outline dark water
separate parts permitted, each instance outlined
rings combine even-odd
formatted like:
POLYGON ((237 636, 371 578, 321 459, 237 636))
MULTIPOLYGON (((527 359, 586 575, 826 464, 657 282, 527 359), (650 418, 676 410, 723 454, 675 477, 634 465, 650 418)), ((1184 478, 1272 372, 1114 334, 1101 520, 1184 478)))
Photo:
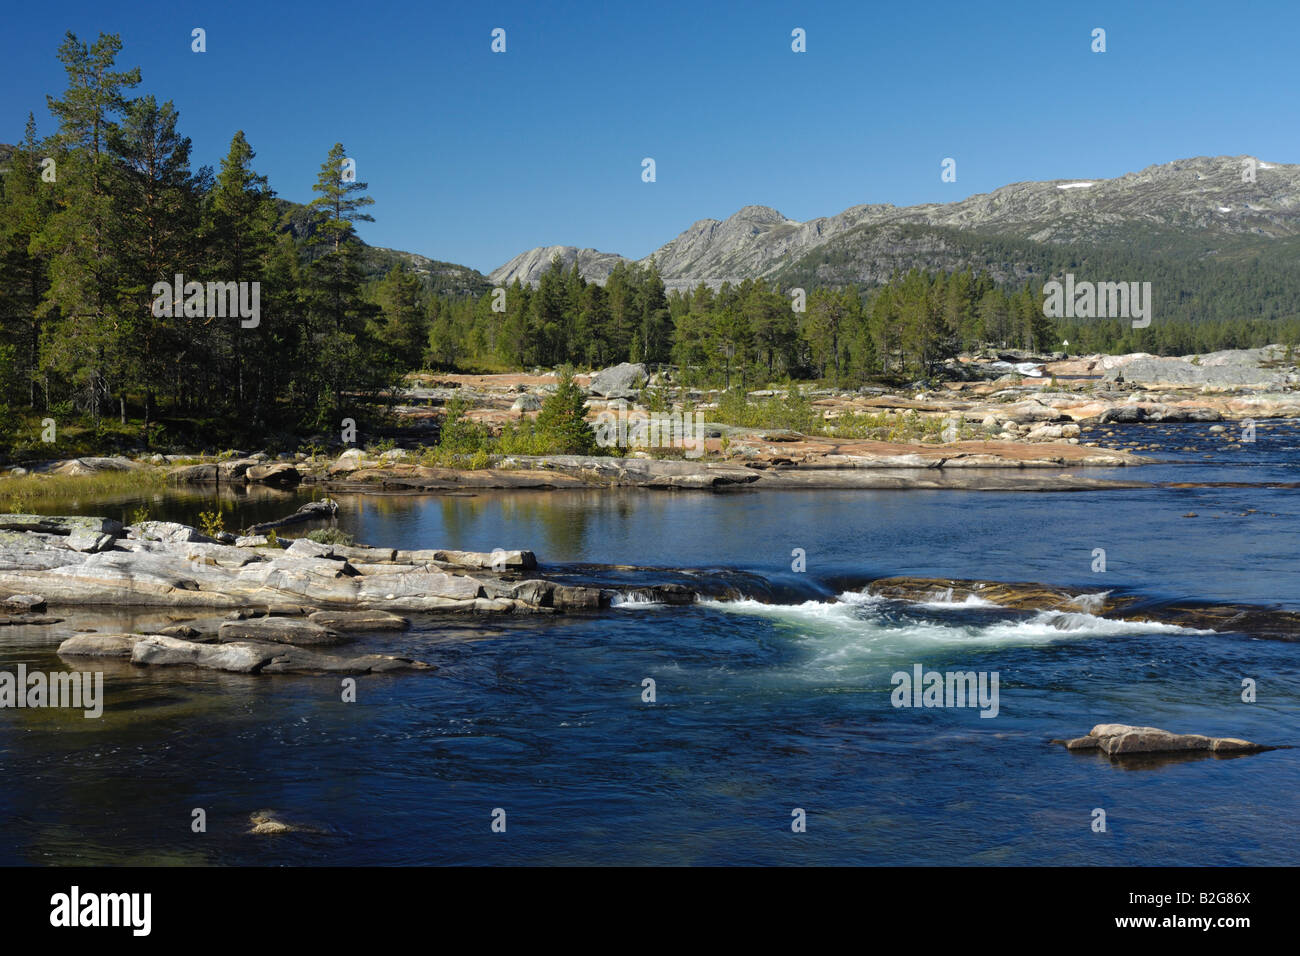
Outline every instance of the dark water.
MULTIPOLYGON (((0 863, 631 863, 1296 864, 1300 749, 1248 756, 1118 764, 1047 743, 1110 721, 1300 745, 1300 644, 1066 614, 1014 613, 991 607, 873 601, 857 593, 865 580, 890 573, 972 577, 1133 591, 1147 597, 1252 602, 1300 608, 1297 490, 1263 485, 1300 481, 1300 440, 1292 423, 1264 423, 1254 444, 1233 449, 1201 425, 1127 430, 1135 442, 1159 444, 1162 463, 1123 471, 1122 476, 1162 482, 1246 482, 1240 487, 1016 495, 954 492, 616 493, 501 493, 470 497, 342 498, 340 525, 363 541, 401 547, 533 547, 547 571, 581 573, 576 563, 607 562, 761 575, 783 603, 745 601, 678 608, 639 606, 545 620, 424 618, 407 634, 364 637, 365 649, 411 655, 440 665, 438 673, 360 677, 357 703, 342 703, 338 679, 107 668, 105 716, 93 721, 64 711, 0 710, 0 863), (998 672, 999 715, 983 719, 976 708, 894 708, 890 675, 919 663, 929 670, 998 672), (248 836, 249 813, 271 807, 324 832, 248 836), (206 809, 207 833, 191 832, 192 809, 206 809), (807 833, 790 832, 793 809, 806 811, 807 833), (1257 682, 1257 702, 1241 701, 1242 678, 1257 682), (491 832, 493 809, 506 810, 506 833, 491 832), (1107 832, 1092 832, 1093 809, 1106 810, 1107 832), (1106 549, 1106 572, 1092 572, 1094 548, 1106 549), (655 680, 656 703, 642 702, 643 679, 655 680), (806 553, 806 571, 791 570, 795 548, 806 553)), ((0 628, 0 668, 61 669, 50 628, 0 628)), ((238 503, 227 524, 248 523, 295 508, 293 496, 238 503)), ((154 513, 193 521, 199 499, 166 498, 154 513)), ((636 571, 629 580, 656 581, 656 571, 636 571)))

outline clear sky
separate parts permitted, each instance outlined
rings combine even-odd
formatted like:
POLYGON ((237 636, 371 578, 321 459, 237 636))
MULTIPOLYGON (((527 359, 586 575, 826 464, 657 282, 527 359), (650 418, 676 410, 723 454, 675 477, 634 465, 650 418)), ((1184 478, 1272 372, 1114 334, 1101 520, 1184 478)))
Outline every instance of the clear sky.
POLYGON ((197 165, 217 163, 240 128, 258 153, 255 164, 282 197, 304 202, 330 145, 342 141, 376 202, 360 233, 367 241, 489 271, 519 252, 537 245, 570 244, 641 257, 701 218, 724 218, 746 204, 763 204, 801 221, 869 202, 912 203, 954 200, 1023 179, 1104 178, 1190 155, 1250 154, 1272 162, 1300 162, 1300 2, 1292 0, 1078 3, 1034 2, 650 2, 402 3, 362 0, 176 2, 64 0, 7 4, 0 41, 0 141, 17 142, 30 109, 42 134, 53 130, 44 97, 66 86, 55 53, 66 29, 91 42, 101 30, 122 35, 121 67, 141 66, 144 91, 175 101, 197 165), (193 27, 206 29, 207 53, 190 52, 193 27), (956 159, 957 182, 941 183, 941 160, 956 159), (491 30, 506 29, 506 53, 491 53, 491 30), (805 29, 807 53, 791 52, 791 30, 805 29), (655 158, 657 182, 642 183, 642 158, 655 158), (1093 54, 1091 32, 1104 27, 1108 51, 1093 54))

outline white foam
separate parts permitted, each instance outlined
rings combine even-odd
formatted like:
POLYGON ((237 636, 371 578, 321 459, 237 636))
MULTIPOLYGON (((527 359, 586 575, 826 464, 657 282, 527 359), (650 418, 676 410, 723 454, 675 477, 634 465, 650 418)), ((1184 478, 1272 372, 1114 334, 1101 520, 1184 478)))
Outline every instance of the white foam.
POLYGON ((648 598, 643 594, 639 594, 624 592, 617 592, 611 599, 610 606, 614 608, 627 609, 643 609, 661 607, 666 606, 661 602, 655 601, 648 598))
MULTIPOLYGON (((1099 617, 1083 609, 1076 611, 1043 610, 1024 618, 979 622, 935 621, 882 614, 879 606, 894 603, 877 596, 848 591, 831 601, 809 601, 792 605, 769 604, 753 600, 724 601, 708 600, 701 603, 725 612, 768 618, 811 650, 810 664, 835 669, 863 663, 895 659, 910 659, 921 653, 949 650, 1045 645, 1063 641, 1116 638, 1151 633, 1187 634, 1210 633, 1163 623, 1126 621, 1099 617)), ((978 598, 973 603, 946 600, 904 603, 919 610, 998 606, 978 598)), ((1103 595, 1084 595, 1080 605, 1098 604, 1103 595)))
POLYGON ((953 590, 950 586, 945 591, 932 593, 930 600, 914 602, 920 606, 937 609, 950 608, 989 607, 999 607, 996 603, 980 597, 974 594, 968 594, 960 601, 954 600, 953 590))

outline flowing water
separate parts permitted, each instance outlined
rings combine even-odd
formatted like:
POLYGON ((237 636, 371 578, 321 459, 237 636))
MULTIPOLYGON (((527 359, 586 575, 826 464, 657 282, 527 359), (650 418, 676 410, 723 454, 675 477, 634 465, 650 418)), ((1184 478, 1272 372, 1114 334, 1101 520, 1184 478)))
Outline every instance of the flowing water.
MULTIPOLYGON (((340 526, 364 542, 396 547, 533 548, 547 573, 577 580, 725 582, 745 597, 678 608, 625 602, 605 612, 540 618, 416 618, 410 632, 364 637, 365 649, 417 657, 439 665, 438 672, 359 677, 356 703, 342 703, 339 678, 238 675, 109 665, 103 718, 50 710, 0 710, 0 863, 414 864, 431 863, 1296 864, 1300 750, 1282 749, 1245 757, 1123 760, 1066 751, 1049 739, 1082 735, 1097 722, 1125 722, 1282 745, 1300 744, 1300 644, 1165 625, 1122 623, 1079 612, 1016 611, 938 593, 923 603, 866 596, 869 579, 899 574, 1034 582, 1140 595, 1144 601, 1248 602, 1300 610, 1297 483, 1300 479, 1300 432, 1293 423, 1262 423, 1255 444, 1232 448, 1201 424, 1125 431, 1161 448, 1161 463, 1092 475, 1222 486, 1031 494, 956 492, 526 492, 400 497, 340 496, 340 526), (893 674, 922 669, 998 674, 997 716, 975 707, 894 707, 893 674), (272 807, 320 832, 249 836, 249 813, 272 807), (206 833, 192 831, 194 809, 206 811, 206 833), (1243 678, 1255 681, 1257 700, 1242 701, 1243 678), (1106 811, 1106 832, 1093 831, 1094 810, 1106 811), (806 832, 791 832, 796 809, 806 814, 806 832), (495 810, 505 811, 506 832, 492 832, 495 810), (642 700, 646 678, 654 681, 655 702, 642 700), (613 573, 587 564, 636 565, 613 573)), ((65 630, 0 627, 0 669, 64 669, 53 652, 65 630)), ((234 502, 228 527, 287 513, 306 495, 266 494, 234 502)), ((211 496, 170 493, 150 503, 155 515, 193 522, 211 496)), ((78 502, 81 512, 128 515, 138 501, 78 502)), ((128 629, 140 619, 124 611, 99 629, 128 629)))

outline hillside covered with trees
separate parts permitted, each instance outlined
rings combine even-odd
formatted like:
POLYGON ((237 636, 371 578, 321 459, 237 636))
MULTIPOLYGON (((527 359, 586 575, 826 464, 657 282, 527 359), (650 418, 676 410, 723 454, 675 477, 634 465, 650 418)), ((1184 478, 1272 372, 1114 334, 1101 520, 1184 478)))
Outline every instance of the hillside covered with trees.
POLYGON ((1288 239, 1269 257, 1218 255, 1213 262, 1173 237, 1076 249, 918 227, 876 228, 791 264, 775 278, 667 293, 654 264, 620 263, 601 285, 554 261, 536 285, 494 290, 475 270, 364 244, 355 224, 371 221, 366 184, 345 175, 347 153, 338 142, 321 158, 308 205, 286 201, 257 170, 254 146, 237 130, 218 168, 195 167, 175 103, 134 93, 141 72, 117 65, 122 41, 108 34, 89 44, 69 33, 57 53, 68 87, 46 103, 57 129, 41 139, 31 113, 21 142, 0 154, 0 435, 5 444, 28 435, 44 417, 128 436, 143 445, 332 432, 393 396, 406 374, 416 370, 496 370, 567 364, 594 368, 625 361, 677 364, 686 382, 726 386, 781 380, 823 380, 849 388, 879 378, 928 377, 958 352, 987 346, 1049 351, 1128 351, 1179 354, 1300 339, 1300 275, 1293 265, 1297 242, 1288 239), (1043 279, 1085 265, 1102 275, 1149 280, 1156 289, 1156 322, 1138 331, 1122 320, 1048 320, 1040 304, 1043 279), (258 284, 261 308, 255 321, 191 310, 180 301, 159 314, 155 284, 180 275, 187 281, 258 284), (865 288, 845 282, 842 267, 881 252, 925 248, 935 261, 899 256, 887 280, 865 288), (1010 258, 1030 264, 1012 275, 1000 265, 1010 258))

